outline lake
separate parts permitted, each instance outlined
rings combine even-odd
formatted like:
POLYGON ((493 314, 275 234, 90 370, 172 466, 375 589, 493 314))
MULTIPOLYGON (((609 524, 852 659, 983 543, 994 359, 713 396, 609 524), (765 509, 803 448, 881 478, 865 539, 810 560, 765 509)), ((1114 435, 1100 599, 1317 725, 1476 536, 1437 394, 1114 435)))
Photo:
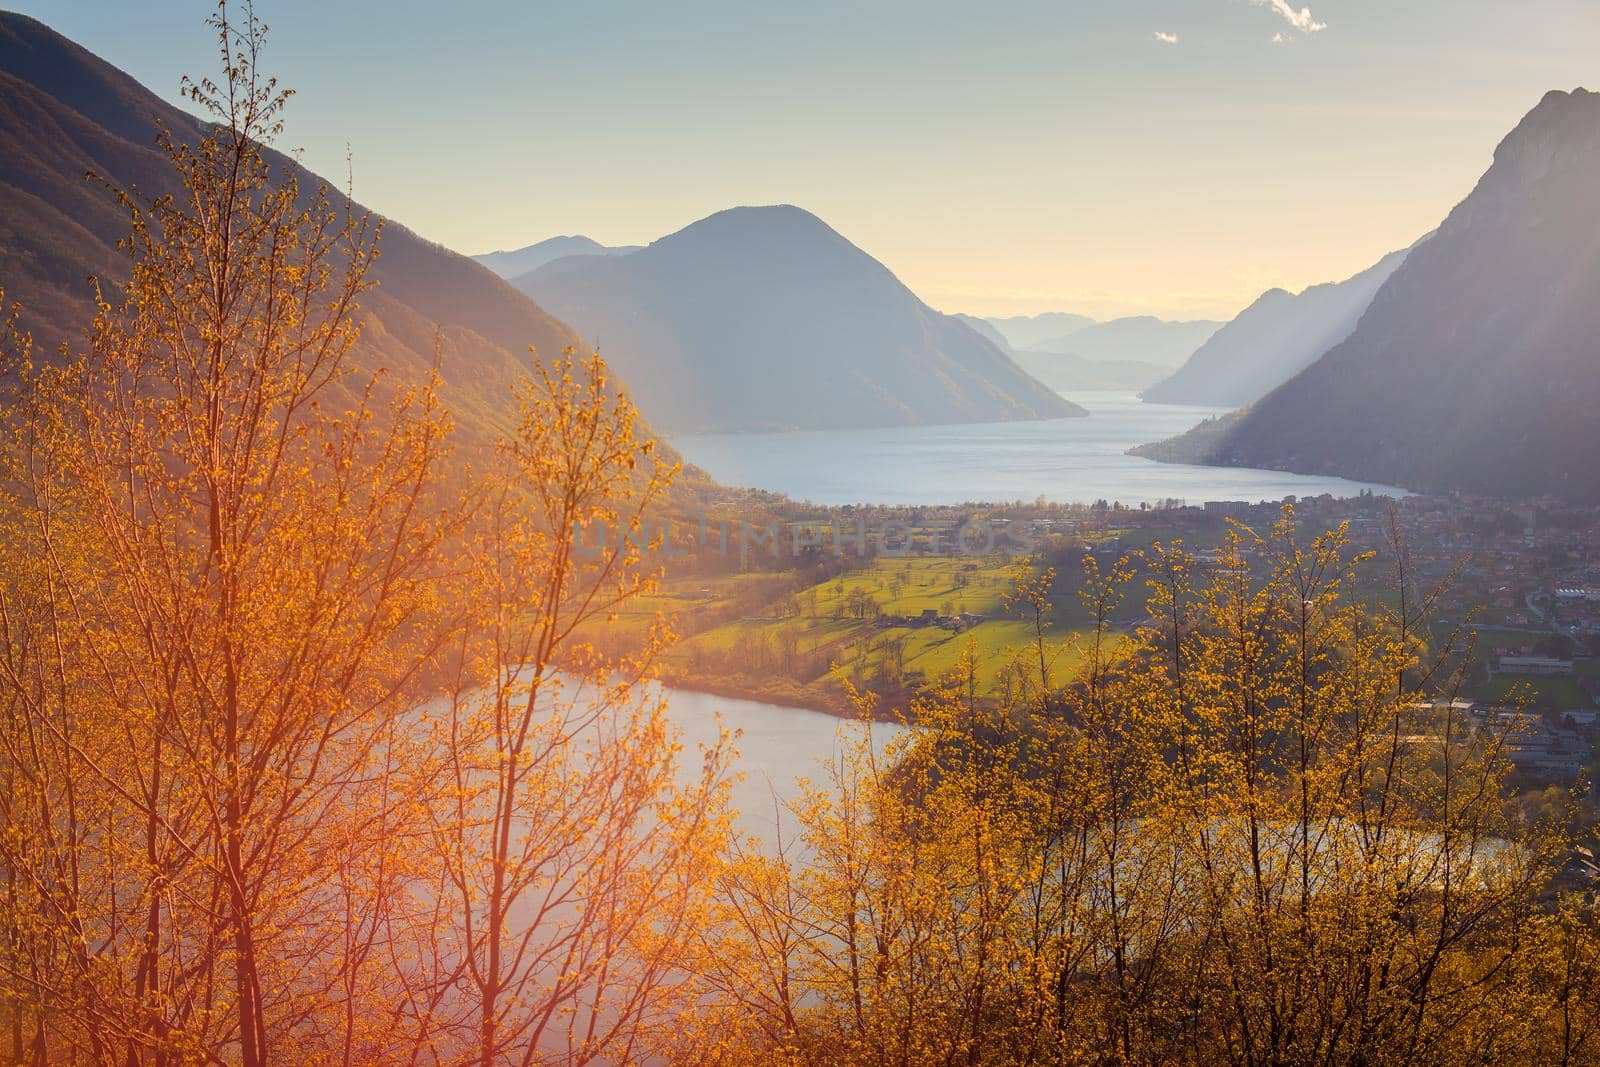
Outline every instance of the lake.
POLYGON ((781 492, 794 499, 825 505, 863 504, 929 505, 1044 499, 1062 503, 1119 502, 1134 505, 1177 499, 1194 505, 1210 500, 1272 501, 1289 495, 1354 497, 1365 490, 1402 497, 1403 489, 1348 480, 1253 469, 1164 464, 1125 454, 1130 447, 1171 437, 1225 410, 1201 407, 1142 403, 1133 393, 1073 393, 1070 398, 1091 412, 1088 418, 839 431, 678 435, 669 439, 688 461, 704 468, 721 483, 781 492))
MULTIPOLYGON (((718 736, 718 718, 727 729, 743 731, 734 744, 739 754, 732 769, 743 777, 732 784, 732 805, 739 810, 737 825, 742 835, 756 835, 771 849, 775 843, 778 810, 785 804, 800 797, 796 778, 805 777, 824 783, 826 765, 839 751, 841 728, 847 732, 847 742, 859 737, 859 723, 814 710, 787 707, 678 689, 666 690, 668 715, 683 731, 682 773, 688 783, 699 769, 698 746, 714 744, 718 736)), ((892 723, 873 723, 874 744, 881 746, 904 728, 892 723)), ((794 820, 784 811, 783 826, 786 841, 795 831, 794 820)))

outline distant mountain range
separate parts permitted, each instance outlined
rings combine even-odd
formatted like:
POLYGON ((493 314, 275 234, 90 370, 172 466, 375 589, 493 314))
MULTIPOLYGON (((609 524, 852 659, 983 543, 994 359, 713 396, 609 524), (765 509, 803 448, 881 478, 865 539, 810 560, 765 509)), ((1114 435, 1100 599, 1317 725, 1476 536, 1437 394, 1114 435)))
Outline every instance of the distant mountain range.
POLYGON ((846 428, 1048 418, 1084 413, 1029 375, 989 338, 955 318, 930 309, 882 265, 813 215, 794 206, 736 208, 711 215, 632 254, 571 256, 551 261, 516 280, 519 288, 578 329, 645 399, 647 412, 663 427, 682 431, 846 428))
POLYGON ((1151 316, 1132 316, 1086 326, 1060 336, 1046 338, 1024 346, 1028 350, 1044 352, 1071 353, 1093 361, 1132 361, 1174 368, 1180 366, 1224 324, 1210 320, 1170 321, 1151 316))
POLYGON ((1097 320, 1080 314, 1060 312, 1049 312, 1031 316, 992 317, 985 320, 1002 334, 1013 348, 1020 350, 1030 348, 1041 342, 1062 337, 1089 326, 1097 325, 1097 320))
POLYGON ((982 321, 1009 346, 1008 351, 1024 369, 1061 392, 1096 390, 1140 391, 1163 378, 1222 325, 1212 321, 1172 322, 1149 316, 1129 317, 1102 323, 1085 316, 1068 313, 1049 313, 1028 317, 993 318, 982 321))
POLYGON ((1145 401, 1233 408, 1253 403, 1312 363, 1351 334, 1381 286, 1403 262, 1409 250, 1389 254, 1376 265, 1344 281, 1313 286, 1296 295, 1282 289, 1271 289, 1212 336, 1174 373, 1142 393, 1145 401))
POLYGON ((1582 90, 1549 93, 1498 147, 1490 169, 1431 237, 1415 248, 1377 293, 1353 334, 1225 426, 1164 445, 1166 456, 1313 473, 1335 474, 1422 489, 1442 488, 1511 497, 1552 496, 1582 503, 1600 503, 1600 255, 1600 95, 1582 90))
MULTIPOLYGON (((1015 349, 998 326, 998 321, 1031 322, 1030 319, 992 320, 957 314, 953 316, 992 341, 1026 371, 1058 392, 1069 395, 1074 392, 1105 390, 1122 391, 1138 391, 1164 375, 1167 369, 1156 364, 1128 361, 1096 361, 1070 353, 1049 353, 1015 349)), ((1083 317, 1058 314, 1051 317, 1070 319, 1083 317)), ((1083 319, 1084 324, 1093 324, 1091 320, 1083 319)))
MULTIPOLYGON (((30 17, 0 12, 0 276, 7 302, 20 301, 39 356, 49 355, 62 340, 79 337, 95 312, 89 274, 114 282, 126 276, 127 262, 114 245, 130 229, 127 214, 103 187, 84 178, 89 171, 149 196, 175 191, 176 174, 155 147, 159 123, 184 142, 197 143, 205 134, 200 120, 163 102, 131 78, 30 17)), ((351 357, 360 369, 387 369, 391 382, 422 382, 432 362, 436 327, 442 336, 444 396, 466 441, 487 441, 511 422, 511 387, 529 364, 528 345, 550 354, 582 343, 576 334, 488 270, 391 222, 386 226, 373 276, 379 284, 362 296, 363 335, 351 357)), ((286 155, 267 153, 274 169, 296 166, 286 155)), ((302 184, 313 187, 323 180, 303 173, 302 184)), ((336 211, 344 201, 333 192, 336 211)))
POLYGON ((554 260, 573 255, 622 255, 636 251, 642 246, 606 246, 583 235, 553 237, 512 251, 496 251, 471 257, 503 278, 513 280, 554 260))

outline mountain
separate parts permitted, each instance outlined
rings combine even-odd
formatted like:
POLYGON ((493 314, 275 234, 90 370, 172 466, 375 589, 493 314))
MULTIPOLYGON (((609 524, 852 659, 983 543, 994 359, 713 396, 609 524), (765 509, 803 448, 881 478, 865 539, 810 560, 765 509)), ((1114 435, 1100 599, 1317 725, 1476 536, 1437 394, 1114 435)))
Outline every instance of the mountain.
POLYGON ((640 246, 624 246, 608 247, 585 236, 573 235, 553 237, 516 250, 485 253, 470 257, 506 280, 513 280, 545 264, 564 257, 578 255, 622 255, 637 251, 640 246))
POLYGON ((1061 392, 1103 390, 1139 392, 1159 380, 1170 371, 1167 366, 1138 360, 1096 360, 1071 352, 1056 353, 1026 350, 1012 353, 1014 360, 1030 374, 1061 392))
POLYGON ((1224 324, 1220 322, 1201 320, 1174 322, 1147 315, 1122 318, 1081 328, 1062 336, 1042 339, 1026 346, 1030 350, 1046 352, 1069 352, 1093 361, 1129 361, 1149 363, 1175 368, 1183 363, 1224 324))
MULTIPOLYGON (((957 314, 952 316, 975 330, 993 342, 1027 372, 1059 393, 1102 390, 1139 391, 1167 374, 1167 367, 1136 361, 1096 361, 1071 353, 1048 353, 1014 348, 994 320, 981 319, 973 316, 957 314)), ((1056 313, 1058 319, 1082 318, 1056 313)), ((1083 319, 1086 325, 1093 320, 1083 319)))
POLYGON ((995 344, 958 320, 930 309, 884 267, 813 215, 793 206, 735 208, 712 215, 627 256, 578 256, 554 261, 516 280, 520 289, 576 327, 651 404, 647 411, 662 426, 677 430, 820 429, 1051 418, 1083 413, 1024 372, 995 344))
MULTIPOLYGON (((1116 390, 1120 392, 1137 392, 1166 375, 1166 366, 1123 360, 1093 360, 1067 352, 1037 352, 1027 349, 1015 349, 996 322, 1034 322, 1031 317, 1020 320, 993 320, 966 315, 951 315, 991 340, 1025 371, 1061 394, 1094 390, 1116 390)), ((1083 317, 1052 312, 1058 320, 1083 317)))
POLYGON ((974 316, 956 313, 949 316, 974 330, 1010 356, 1015 354, 1009 341, 1000 330, 988 320, 974 316))
POLYGON ((1013 348, 1020 350, 1032 347, 1037 343, 1066 336, 1076 331, 1096 324, 1096 320, 1079 314, 1059 312, 1049 312, 1032 316, 992 317, 985 320, 1002 334, 1013 348))
POLYGON ((1344 281, 1313 286, 1296 295, 1281 289, 1270 290, 1211 337, 1174 373, 1145 391, 1143 399, 1153 402, 1235 408, 1250 404, 1295 375, 1351 334, 1381 286, 1403 262, 1409 249, 1392 253, 1372 267, 1344 281))
MULTIPOLYGON (((165 103, 125 74, 35 20, 0 11, 0 279, 7 300, 24 304, 23 326, 34 334, 36 354, 51 353, 62 340, 78 338, 95 311, 87 275, 115 281, 126 277, 126 262, 114 245, 129 229, 128 217, 102 185, 84 179, 88 171, 147 195, 176 191, 174 172, 155 147, 158 123, 184 142, 196 143, 205 133, 200 120, 165 103)), ((574 332, 485 268, 389 222, 372 276, 378 285, 362 296, 363 335, 352 357, 367 372, 383 368, 394 383, 421 382, 432 362, 436 326, 441 333, 443 393, 465 441, 484 441, 498 433, 514 416, 506 397, 528 364, 528 345, 550 355, 582 343, 574 332)), ((284 155, 268 152, 274 170, 296 166, 284 155)), ((323 180, 302 172, 302 184, 312 188, 323 180)), ((346 202, 334 193, 335 211, 346 202)))
POLYGON ((1600 499, 1600 306, 1600 95, 1581 90, 1549 93, 1498 146, 1490 168, 1434 235, 1415 249, 1382 287, 1351 336, 1248 410, 1202 453, 1211 462, 1335 474, 1415 488, 1438 488, 1517 498, 1547 495, 1590 505, 1600 499))

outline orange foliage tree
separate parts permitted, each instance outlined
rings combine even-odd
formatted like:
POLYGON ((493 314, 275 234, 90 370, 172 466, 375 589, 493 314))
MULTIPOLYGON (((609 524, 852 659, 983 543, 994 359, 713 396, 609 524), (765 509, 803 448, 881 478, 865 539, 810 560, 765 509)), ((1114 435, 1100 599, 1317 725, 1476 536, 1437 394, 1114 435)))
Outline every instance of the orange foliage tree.
POLYGON ((151 199, 126 190, 128 282, 102 299, 86 346, 42 368, 8 328, 0 381, 0 873, 4 879, 0 998, 17 1063, 230 1064, 505 1061, 558 1039, 592 1055, 628 1047, 664 1009, 676 952, 722 826, 719 748, 680 786, 676 735, 641 680, 649 660, 608 664, 584 652, 581 628, 647 586, 635 538, 594 559, 573 554, 572 524, 606 518, 617 524, 660 495, 672 472, 655 459, 598 359, 534 366, 499 465, 460 499, 443 483, 450 425, 431 381, 400 386, 352 366, 356 306, 376 256, 377 226, 268 156, 288 95, 257 70, 264 29, 252 15, 233 23, 217 15, 224 77, 185 86, 216 123, 197 146, 162 140, 180 193, 151 199))
POLYGON ((1289 510, 1269 532, 1235 527, 1218 559, 1203 565, 1178 545, 1158 546, 1102 574, 1090 556, 1082 594, 1089 630, 1063 644, 1050 637, 1049 572, 1023 567, 1013 605, 1036 633, 997 688, 980 698, 971 660, 913 708, 914 730, 880 749, 864 731, 789 811, 798 848, 730 860, 698 965, 706 1002, 682 1029, 679 1058, 714 1063, 1413 1062, 1572 1062, 1595 1053, 1594 916, 1555 879, 1567 845, 1562 827, 1529 817, 1507 799, 1502 732, 1462 720, 1449 702, 1462 662, 1449 642, 1430 651, 1418 638, 1429 598, 1372 595, 1359 579, 1371 570, 1338 530, 1304 541, 1289 510), (1116 610, 1138 576, 1149 588, 1138 624, 1115 626, 1116 610))

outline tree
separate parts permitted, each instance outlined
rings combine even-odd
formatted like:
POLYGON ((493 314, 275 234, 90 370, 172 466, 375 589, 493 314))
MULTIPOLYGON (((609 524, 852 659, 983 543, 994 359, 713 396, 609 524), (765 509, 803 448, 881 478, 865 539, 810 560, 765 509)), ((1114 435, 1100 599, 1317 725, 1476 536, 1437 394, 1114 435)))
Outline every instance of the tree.
POLYGON ((642 686, 667 635, 659 630, 626 660, 603 657, 587 638, 625 603, 654 587, 654 571, 642 567, 644 513, 663 493, 674 471, 636 431, 637 411, 613 392, 597 355, 579 362, 571 356, 540 367, 522 395, 519 422, 480 498, 464 549, 466 569, 459 597, 472 611, 454 654, 458 670, 440 709, 428 717, 439 754, 417 787, 446 783, 430 827, 438 909, 422 974, 440 978, 412 991, 414 1042, 449 1062, 535 1062, 551 1056, 573 1063, 634 1060, 652 1032, 673 1016, 679 959, 709 887, 707 880, 726 841, 726 742, 701 754, 699 772, 686 784, 677 779, 679 747, 660 693, 642 686), (589 554, 579 549, 581 528, 597 525, 628 532, 589 554))
POLYGON ((622 603, 651 587, 641 556, 642 515, 671 479, 596 356, 533 363, 516 421, 493 468, 461 497, 442 477, 450 426, 431 380, 404 387, 352 371, 356 306, 376 255, 377 227, 269 156, 288 94, 257 73, 264 28, 250 15, 236 24, 222 7, 216 19, 225 77, 187 86, 218 121, 198 146, 162 140, 181 193, 152 199, 119 190, 130 219, 128 282, 103 300, 85 349, 38 369, 9 325, 0 347, 0 802, 0 1001, 18 1062, 243 1063, 499 1062, 543 1056, 555 1041, 568 1059, 631 1058, 670 1012, 676 963, 724 831, 724 744, 679 782, 679 745, 658 693, 641 685, 662 634, 628 662, 603 659, 589 640, 622 603), (578 548, 577 526, 606 520, 629 535, 591 557, 578 548))
MULTIPOLYGON (((1578 1017, 1594 990, 1592 970, 1580 960, 1594 929, 1578 908, 1542 908, 1564 847, 1558 826, 1521 822, 1503 787, 1502 737, 1453 719, 1448 697, 1462 659, 1451 644, 1429 650, 1414 639, 1431 595, 1374 608, 1359 585, 1367 563, 1336 529, 1303 543, 1291 509, 1266 533, 1235 525, 1217 564, 1206 572, 1178 545, 1161 545, 1102 574, 1091 556, 1082 593, 1089 629, 1063 647, 1046 633, 1050 572, 1021 568, 1013 606, 1033 620, 1035 639, 984 700, 971 658, 912 709, 917 729, 882 751, 861 736, 791 811, 805 854, 734 861, 700 969, 714 1006, 688 1053, 724 1062, 887 1063, 1174 1062, 1538 1062, 1594 1040, 1578 1017), (1137 572, 1149 586, 1143 622, 1129 630, 1113 623, 1137 572)), ((1397 585, 1414 585, 1397 550, 1397 585)))
POLYGON ((22 783, 5 810, 12 899, 38 916, 27 931, 36 956, 21 985, 38 1022, 32 1056, 51 1059, 47 1044, 133 1064, 222 1056, 255 1067, 286 1043, 349 1058, 385 988, 368 969, 383 925, 385 827, 400 802, 390 783, 410 744, 400 724, 431 646, 436 552, 451 522, 434 497, 447 426, 429 383, 398 390, 353 377, 347 359, 357 335, 353 313, 375 255, 376 226, 336 205, 326 189, 302 190, 294 167, 273 168, 263 148, 280 130, 286 94, 256 68, 264 29, 251 15, 240 24, 216 15, 225 79, 185 85, 217 123, 198 146, 161 140, 182 192, 152 199, 118 190, 130 220, 128 282, 102 301, 86 349, 56 367, 14 369, 7 398, 5 643, 0 675, 12 717, 6 722, 6 772, 22 783), (360 880, 325 877, 360 868, 360 880))

